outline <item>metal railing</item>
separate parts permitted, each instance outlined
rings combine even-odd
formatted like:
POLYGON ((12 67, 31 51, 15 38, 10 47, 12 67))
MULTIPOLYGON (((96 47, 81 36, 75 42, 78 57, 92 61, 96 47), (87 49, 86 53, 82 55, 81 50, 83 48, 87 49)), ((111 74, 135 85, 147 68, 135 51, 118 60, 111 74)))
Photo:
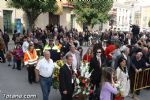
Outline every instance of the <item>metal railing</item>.
POLYGON ((150 68, 146 68, 148 69, 145 69, 142 71, 135 74, 135 78, 134 83, 135 81, 134 87, 134 91, 140 90, 143 89, 150 87, 150 68))

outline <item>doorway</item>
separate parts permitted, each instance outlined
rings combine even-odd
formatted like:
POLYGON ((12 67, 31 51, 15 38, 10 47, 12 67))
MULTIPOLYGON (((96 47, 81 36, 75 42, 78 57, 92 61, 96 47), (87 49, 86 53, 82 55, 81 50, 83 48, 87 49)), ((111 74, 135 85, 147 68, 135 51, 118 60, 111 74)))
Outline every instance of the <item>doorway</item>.
POLYGON ((3 10, 3 21, 4 31, 8 33, 12 33, 12 10, 3 10))
POLYGON ((49 13, 49 25, 59 25, 60 21, 60 16, 58 15, 54 15, 53 13, 49 13))

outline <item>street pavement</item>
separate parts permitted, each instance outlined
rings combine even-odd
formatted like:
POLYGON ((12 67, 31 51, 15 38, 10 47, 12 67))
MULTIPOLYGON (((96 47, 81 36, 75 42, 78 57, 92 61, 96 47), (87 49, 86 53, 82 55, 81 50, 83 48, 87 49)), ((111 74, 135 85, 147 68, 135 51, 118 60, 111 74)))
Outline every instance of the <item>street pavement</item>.
MULTIPOLYGON (((27 75, 27 71, 25 67, 20 71, 15 69, 14 68, 13 70, 11 65, 9 68, 8 63, 0 63, 0 100, 37 100, 42 100, 42 94, 40 86, 38 83, 29 84, 28 81, 27 75), (8 99, 8 97, 11 95, 36 95, 36 97, 35 98, 27 99, 8 99), (6 95, 7 95, 7 99, 6 99, 6 95)), ((49 96, 49 100, 60 100, 60 97, 59 90, 55 90, 51 88, 51 92, 49 96)), ((143 90, 140 95, 140 97, 139 95, 140 100, 150 100, 150 90, 143 90)), ((10 50, 11 49, 13 48, 13 44, 11 42, 9 45, 10 50)), ((84 47, 84 52, 88 49, 84 47)), ((133 99, 127 98, 125 99, 127 100, 131 100, 133 99)))

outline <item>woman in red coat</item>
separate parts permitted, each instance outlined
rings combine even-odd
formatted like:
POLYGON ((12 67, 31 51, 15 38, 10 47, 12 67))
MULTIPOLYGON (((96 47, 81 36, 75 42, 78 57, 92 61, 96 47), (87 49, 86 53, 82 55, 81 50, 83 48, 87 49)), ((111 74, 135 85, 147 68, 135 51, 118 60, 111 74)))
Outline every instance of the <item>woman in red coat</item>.
POLYGON ((93 57, 92 49, 90 48, 89 48, 86 53, 83 57, 83 62, 90 62, 92 57, 93 57))

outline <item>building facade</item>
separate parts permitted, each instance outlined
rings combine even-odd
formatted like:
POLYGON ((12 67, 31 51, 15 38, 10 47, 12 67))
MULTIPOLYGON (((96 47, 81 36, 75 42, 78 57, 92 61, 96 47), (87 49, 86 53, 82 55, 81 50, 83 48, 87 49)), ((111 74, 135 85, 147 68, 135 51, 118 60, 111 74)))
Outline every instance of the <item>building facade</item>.
MULTIPOLYGON (((72 28, 76 28, 80 31, 82 31, 82 26, 78 24, 72 10, 73 8, 73 6, 66 1, 68 0, 57 0, 58 7, 58 11, 54 14, 48 12, 46 13, 42 13, 37 19, 35 23, 35 27, 39 27, 43 29, 45 29, 46 26, 52 24, 58 24, 69 29, 72 28)), ((28 29, 28 20, 25 13, 22 10, 13 8, 8 8, 7 3, 7 1, 3 0, 1 0, 0 7, 0 29, 4 30, 2 31, 7 31, 9 33, 13 33, 16 28, 21 28, 20 31, 21 33, 23 29, 28 29)))
POLYGON ((130 3, 131 7, 130 11, 131 9, 131 22, 130 20, 132 26, 134 23, 134 25, 138 25, 140 27, 140 31, 150 31, 150 29, 148 25, 148 23, 150 19, 150 12, 149 14, 150 10, 150 0, 128 0, 131 1, 127 3, 130 3))
POLYGON ((15 27, 15 23, 18 19, 19 20, 18 23, 20 21, 22 26, 25 26, 27 21, 26 22, 26 17, 23 11, 21 10, 16 9, 12 8, 8 8, 7 5, 6 1, 5 0, 1 0, 0 5, 0 30, 1 28, 4 32, 4 30, 10 33, 12 33, 15 27))
POLYGON ((130 29, 130 25, 132 24, 131 20, 132 22, 132 17, 131 19, 132 14, 131 5, 131 1, 134 1, 132 0, 114 0, 113 8, 112 9, 110 14, 113 15, 113 22, 114 20, 113 24, 113 28, 116 28, 118 30, 125 31, 129 31, 130 29))
POLYGON ((132 3, 136 1, 134 0, 114 0, 113 6, 110 12, 109 13, 110 17, 108 22, 104 24, 103 25, 103 31, 106 29, 110 29, 110 28, 123 31, 130 31, 130 24, 131 26, 134 22, 134 18, 132 17, 133 15, 132 3))
POLYGON ((135 18, 134 22, 135 24, 140 26, 140 31, 149 31, 150 33, 150 26, 149 28, 148 24, 150 20, 150 12, 149 14, 150 10, 150 1, 148 0, 138 0, 133 4, 135 5, 134 8, 135 9, 134 16, 134 20, 135 18))
MULTIPOLYGON (((112 28, 116 28, 117 30, 126 31, 130 31, 130 26, 134 24, 138 25, 140 26, 142 30, 147 29, 149 29, 148 24, 148 23, 150 19, 150 13, 146 13, 149 12, 150 12, 150 1, 148 0, 114 0, 114 3, 112 9, 109 13, 110 14, 110 18, 108 22, 104 24, 99 24, 94 26, 93 30, 98 30, 100 29, 104 31, 106 29, 112 28)), ((58 24, 69 29, 74 28, 78 29, 79 31, 83 31, 83 25, 78 24, 76 20, 76 16, 73 12, 73 6, 65 0, 57 0, 57 3, 59 7, 58 11, 54 14, 48 12, 46 13, 42 13, 37 19, 35 23, 35 26, 40 28, 45 29, 46 26, 52 24, 58 24)), ((20 29, 20 33, 23 29, 28 29, 28 20, 25 13, 22 10, 13 8, 9 8, 7 7, 7 3, 5 0, 1 0, 0 7, 0 29, 1 29, 10 33, 14 33, 13 32, 16 28, 20 29)))

